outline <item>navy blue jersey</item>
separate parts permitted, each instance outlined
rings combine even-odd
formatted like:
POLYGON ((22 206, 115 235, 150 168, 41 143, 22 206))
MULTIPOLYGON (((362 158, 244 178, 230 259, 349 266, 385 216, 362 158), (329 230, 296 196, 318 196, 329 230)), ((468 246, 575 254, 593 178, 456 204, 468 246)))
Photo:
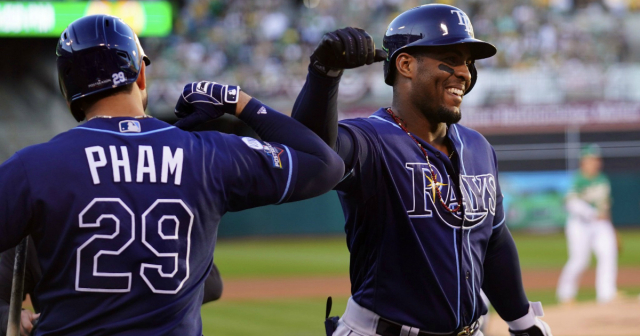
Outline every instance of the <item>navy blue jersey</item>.
POLYGON ((128 335, 201 335, 200 307, 203 293, 203 282, 210 272, 219 220, 225 212, 286 201, 292 192, 297 174, 296 152, 282 145, 213 132, 188 133, 156 119, 127 118, 95 119, 57 136, 48 142, 21 150, 0 167, 0 252, 14 246, 27 234, 32 234, 44 275, 35 290, 42 309, 37 335, 87 335, 91 334, 128 335))
POLYGON ((402 324, 434 332, 448 332, 470 324, 487 311, 480 294, 483 279, 483 264, 490 237, 504 228, 504 215, 495 154, 488 142, 477 132, 459 125, 450 125, 447 135, 456 148, 451 159, 424 141, 417 139, 429 154, 430 163, 435 175, 433 179, 424 155, 417 145, 394 121, 384 110, 380 109, 368 118, 341 120, 340 127, 352 134, 355 158, 352 171, 336 188, 342 204, 346 219, 347 242, 351 255, 350 273, 353 299, 362 306, 386 318, 402 324), (440 202, 435 189, 440 189, 442 197, 451 210, 461 203, 463 207, 456 213, 450 213, 440 202))

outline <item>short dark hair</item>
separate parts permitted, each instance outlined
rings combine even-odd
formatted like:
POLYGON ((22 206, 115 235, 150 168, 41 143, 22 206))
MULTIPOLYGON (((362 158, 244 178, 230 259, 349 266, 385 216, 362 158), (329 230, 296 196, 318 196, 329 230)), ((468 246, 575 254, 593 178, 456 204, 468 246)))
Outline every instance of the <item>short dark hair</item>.
MULTIPOLYGON (((131 93, 133 88, 133 83, 127 85, 121 86, 111 89, 100 92, 84 97, 73 102, 74 106, 78 112, 84 114, 98 101, 107 97, 113 96, 122 93, 131 93)), ((84 115, 83 115, 81 119, 84 119, 84 115)))

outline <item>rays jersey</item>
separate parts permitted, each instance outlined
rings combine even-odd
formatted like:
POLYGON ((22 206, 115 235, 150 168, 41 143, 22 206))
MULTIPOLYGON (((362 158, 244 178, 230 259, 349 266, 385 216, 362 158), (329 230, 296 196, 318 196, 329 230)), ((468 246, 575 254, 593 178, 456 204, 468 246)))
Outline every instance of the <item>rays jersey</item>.
POLYGON ((486 140, 477 132, 459 125, 450 125, 447 135, 456 148, 451 160, 424 141, 417 139, 429 154, 430 163, 435 175, 433 179, 423 153, 416 144, 394 121, 384 110, 380 109, 368 118, 342 120, 339 125, 350 133, 353 139, 354 151, 353 169, 337 188, 346 219, 347 242, 351 255, 350 273, 353 299, 360 305, 392 321, 434 332, 448 332, 470 324, 487 311, 480 294, 483 277, 483 262, 490 236, 505 227, 495 153, 486 140), (452 213, 443 207, 435 190, 439 189, 449 209, 455 209, 458 204, 463 205, 458 212, 452 213))
POLYGON ((202 301, 204 280, 210 272, 219 220, 225 212, 285 201, 292 191, 291 180, 296 177, 296 153, 285 146, 214 132, 188 133, 156 119, 113 118, 93 120, 55 137, 50 142, 22 149, 0 167, 0 252, 14 246, 28 233, 33 236, 44 275, 34 291, 43 309, 36 335, 201 335, 200 305, 202 301))

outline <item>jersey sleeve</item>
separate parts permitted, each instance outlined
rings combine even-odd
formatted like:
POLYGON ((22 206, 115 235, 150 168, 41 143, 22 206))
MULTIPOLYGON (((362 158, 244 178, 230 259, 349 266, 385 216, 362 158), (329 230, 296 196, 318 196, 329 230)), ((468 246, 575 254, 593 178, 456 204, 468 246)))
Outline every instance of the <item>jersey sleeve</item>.
POLYGON ((28 234, 28 228, 32 210, 31 206, 29 181, 23 164, 18 154, 16 154, 0 165, 0 252, 15 246, 28 234))
POLYGON ((359 195, 364 200, 368 198, 376 192, 377 180, 377 173, 380 172, 379 165, 380 152, 378 143, 374 135, 375 130, 364 121, 356 119, 342 121, 339 126, 339 135, 335 146, 336 150, 345 162, 346 171, 345 176, 342 180, 335 188, 336 190, 359 195), (367 184, 362 182, 367 180, 367 184))
POLYGON ((294 189, 297 175, 297 153, 287 146, 276 143, 263 141, 248 137, 242 137, 226 134, 219 134, 223 140, 225 148, 216 166, 220 171, 218 175, 222 179, 218 180, 223 186, 228 211, 237 211, 270 204, 279 204, 287 201, 294 189))

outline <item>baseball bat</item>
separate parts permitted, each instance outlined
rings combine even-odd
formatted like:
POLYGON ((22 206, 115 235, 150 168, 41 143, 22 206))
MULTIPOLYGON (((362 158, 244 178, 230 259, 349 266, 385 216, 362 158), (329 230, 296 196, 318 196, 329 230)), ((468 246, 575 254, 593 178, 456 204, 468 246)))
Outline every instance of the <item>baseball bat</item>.
POLYGON ((12 287, 10 301, 9 316, 6 336, 20 336, 20 322, 23 298, 24 284, 26 265, 26 258, 28 243, 28 237, 25 237, 16 248, 15 259, 12 283, 12 287))

